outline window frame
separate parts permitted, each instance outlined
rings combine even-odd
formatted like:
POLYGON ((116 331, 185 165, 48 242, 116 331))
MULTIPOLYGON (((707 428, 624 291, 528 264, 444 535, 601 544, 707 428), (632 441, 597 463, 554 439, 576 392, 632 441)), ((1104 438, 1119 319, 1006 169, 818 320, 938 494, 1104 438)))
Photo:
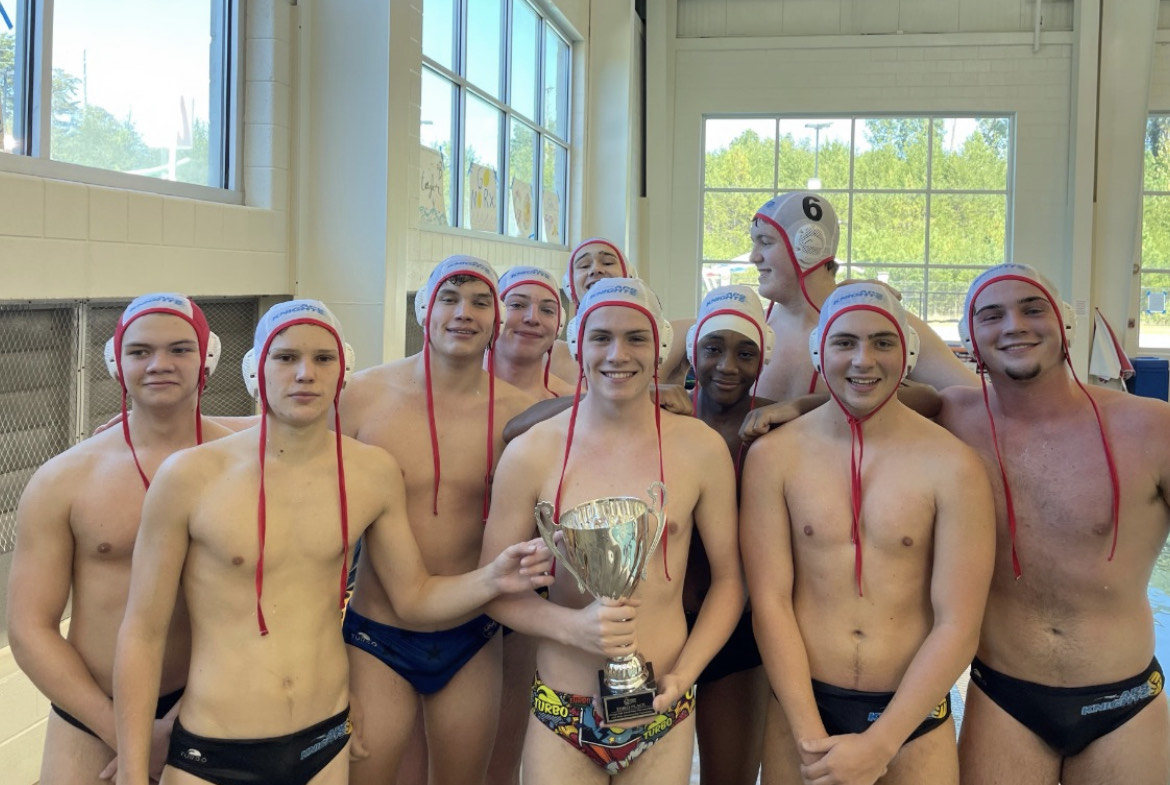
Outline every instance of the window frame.
MULTIPOLYGON (((1144 138, 1142 149, 1143 160, 1139 220, 1137 307, 1137 335, 1138 351, 1162 355, 1170 351, 1170 341, 1150 342, 1144 340, 1146 292, 1144 277, 1148 274, 1153 275, 1170 274, 1170 260, 1160 266, 1147 268, 1145 261, 1144 225, 1145 221, 1145 202, 1150 198, 1170 200, 1170 190, 1148 189, 1144 163, 1147 143, 1144 138)), ((1158 119, 1170 122, 1170 109, 1147 111, 1146 139, 1148 136, 1151 121, 1158 119)), ((1167 296, 1167 309, 1164 313, 1170 313, 1170 295, 1167 296)))
POLYGON ((571 131, 573 42, 540 5, 529 0, 501 0, 501 35, 499 57, 499 98, 472 83, 467 76, 469 0, 447 0, 452 6, 452 67, 448 67, 422 52, 420 80, 428 73, 451 86, 452 159, 451 170, 455 183, 447 185, 452 202, 449 222, 444 224, 418 223, 419 230, 440 232, 471 233, 540 246, 567 247, 567 237, 572 165, 571 131), (499 113, 496 153, 499 166, 496 187, 497 206, 495 230, 491 231, 470 227, 467 212, 468 179, 466 159, 468 104, 472 96, 499 113), (512 77, 514 5, 517 1, 525 3, 537 19, 536 42, 535 117, 530 117, 512 106, 512 77), (534 169, 531 183, 533 204, 533 238, 511 234, 508 211, 511 207, 510 189, 512 176, 511 131, 514 122, 535 136, 534 169), (550 141, 563 156, 564 181, 559 220, 560 242, 541 239, 544 232, 543 184, 545 173, 545 147, 550 141), (563 111, 564 132, 550 130, 546 114, 547 43, 550 32, 565 45, 564 54, 558 63, 558 70, 564 75, 557 94, 557 111, 563 111))
MULTIPOLYGON (((1011 262, 1013 255, 1015 185, 1015 150, 1018 119, 1014 112, 906 112, 803 113, 711 113, 702 115, 698 244, 698 273, 701 290, 704 286, 704 273, 708 265, 734 263, 734 260, 709 258, 705 255, 705 227, 707 195, 713 193, 756 193, 760 198, 757 204, 762 204, 777 194, 796 189, 780 185, 782 121, 798 121, 813 124, 823 121, 850 121, 848 181, 846 187, 820 187, 813 190, 828 197, 842 221, 841 240, 836 257, 840 264, 839 281, 851 278, 858 261, 854 259, 854 204, 856 195, 921 195, 924 200, 924 243, 922 263, 896 262, 869 262, 863 266, 887 269, 922 270, 923 286, 919 301, 924 305, 931 301, 931 270, 968 270, 976 274, 988 266, 983 264, 936 263, 931 261, 932 201, 935 196, 1003 195, 1005 201, 1003 262, 1011 262), (1008 121, 1005 190, 961 189, 934 186, 935 128, 936 120, 1000 119, 1008 121), (856 160, 859 153, 858 139, 866 120, 920 120, 926 125, 927 143, 923 186, 919 188, 857 187, 856 182, 856 160), (772 142, 772 190, 761 187, 709 187, 708 182, 707 122, 712 121, 769 121, 774 123, 772 142)), ((918 314, 919 302, 909 302, 906 308, 926 320, 929 314, 918 314)), ((750 215, 744 215, 745 250, 751 247, 746 240, 750 215)))
POLYGON ((28 140, 20 152, 0 153, 0 172, 36 176, 107 187, 195 199, 226 204, 243 204, 243 126, 243 109, 246 0, 212 0, 212 15, 209 26, 213 23, 224 44, 209 64, 209 79, 221 98, 209 109, 209 125, 219 117, 219 145, 209 145, 210 164, 218 173, 222 187, 167 180, 51 159, 52 61, 54 0, 16 0, 17 16, 23 22, 16 36, 16 73, 20 98, 13 110, 14 132, 19 128, 28 140))

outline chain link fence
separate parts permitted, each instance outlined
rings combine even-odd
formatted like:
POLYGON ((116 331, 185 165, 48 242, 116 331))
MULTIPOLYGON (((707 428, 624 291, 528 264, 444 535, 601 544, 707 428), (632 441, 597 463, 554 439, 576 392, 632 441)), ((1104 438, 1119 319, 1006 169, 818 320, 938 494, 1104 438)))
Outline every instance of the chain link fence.
MULTIPOLYGON (((128 301, 116 302, 0 303, 0 554, 11 553, 15 542, 15 512, 20 496, 31 475, 45 461, 91 434, 93 429, 120 412, 121 386, 108 374, 103 357, 105 342, 112 336, 116 321, 128 301)), ((259 316, 257 298, 239 299, 202 299, 198 302, 224 345, 217 370, 208 382, 202 402, 205 415, 245 415, 254 413, 254 404, 246 390, 239 370, 243 354, 251 347, 253 330, 259 316)))

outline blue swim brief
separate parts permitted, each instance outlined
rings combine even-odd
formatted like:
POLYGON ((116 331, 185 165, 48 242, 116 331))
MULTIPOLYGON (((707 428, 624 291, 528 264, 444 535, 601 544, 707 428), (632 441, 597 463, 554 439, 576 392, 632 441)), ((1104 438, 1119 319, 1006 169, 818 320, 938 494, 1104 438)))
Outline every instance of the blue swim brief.
POLYGON ((415 691, 425 696, 440 691, 472 657, 496 635, 501 625, 484 614, 451 629, 429 632, 406 630, 377 622, 362 616, 349 607, 346 611, 342 629, 345 642, 374 656, 408 681, 415 691))

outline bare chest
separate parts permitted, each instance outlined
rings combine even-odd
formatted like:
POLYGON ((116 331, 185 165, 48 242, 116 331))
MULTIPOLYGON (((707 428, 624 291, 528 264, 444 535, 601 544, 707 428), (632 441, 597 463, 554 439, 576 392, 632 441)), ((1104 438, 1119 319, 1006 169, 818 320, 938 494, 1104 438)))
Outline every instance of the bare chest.
POLYGON ((110 563, 129 562, 139 528, 145 491, 140 478, 131 467, 119 467, 95 477, 86 478, 78 488, 69 490, 74 496, 70 522, 75 544, 75 558, 110 563))

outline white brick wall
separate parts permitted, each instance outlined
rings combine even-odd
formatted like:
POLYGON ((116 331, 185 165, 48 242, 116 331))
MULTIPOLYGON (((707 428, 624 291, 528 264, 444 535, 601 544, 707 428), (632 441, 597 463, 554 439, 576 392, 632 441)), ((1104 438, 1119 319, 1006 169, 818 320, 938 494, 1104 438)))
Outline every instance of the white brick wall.
MULTIPOLYGON (((6 785, 33 785, 38 781, 42 754, 46 721, 50 706, 49 702, 18 668, 9 647, 2 647, 0 651, 0 715, 0 770, 6 785)), ((68 621, 62 623, 62 634, 68 634, 68 621)))
POLYGON ((64 181, 68 169, 0 155, 0 299, 25 299, 129 297, 151 289, 174 289, 198 295, 263 294, 292 293, 288 237, 290 134, 292 112, 291 11, 287 0, 253 0, 248 4, 242 174, 245 204, 226 204, 64 181))

